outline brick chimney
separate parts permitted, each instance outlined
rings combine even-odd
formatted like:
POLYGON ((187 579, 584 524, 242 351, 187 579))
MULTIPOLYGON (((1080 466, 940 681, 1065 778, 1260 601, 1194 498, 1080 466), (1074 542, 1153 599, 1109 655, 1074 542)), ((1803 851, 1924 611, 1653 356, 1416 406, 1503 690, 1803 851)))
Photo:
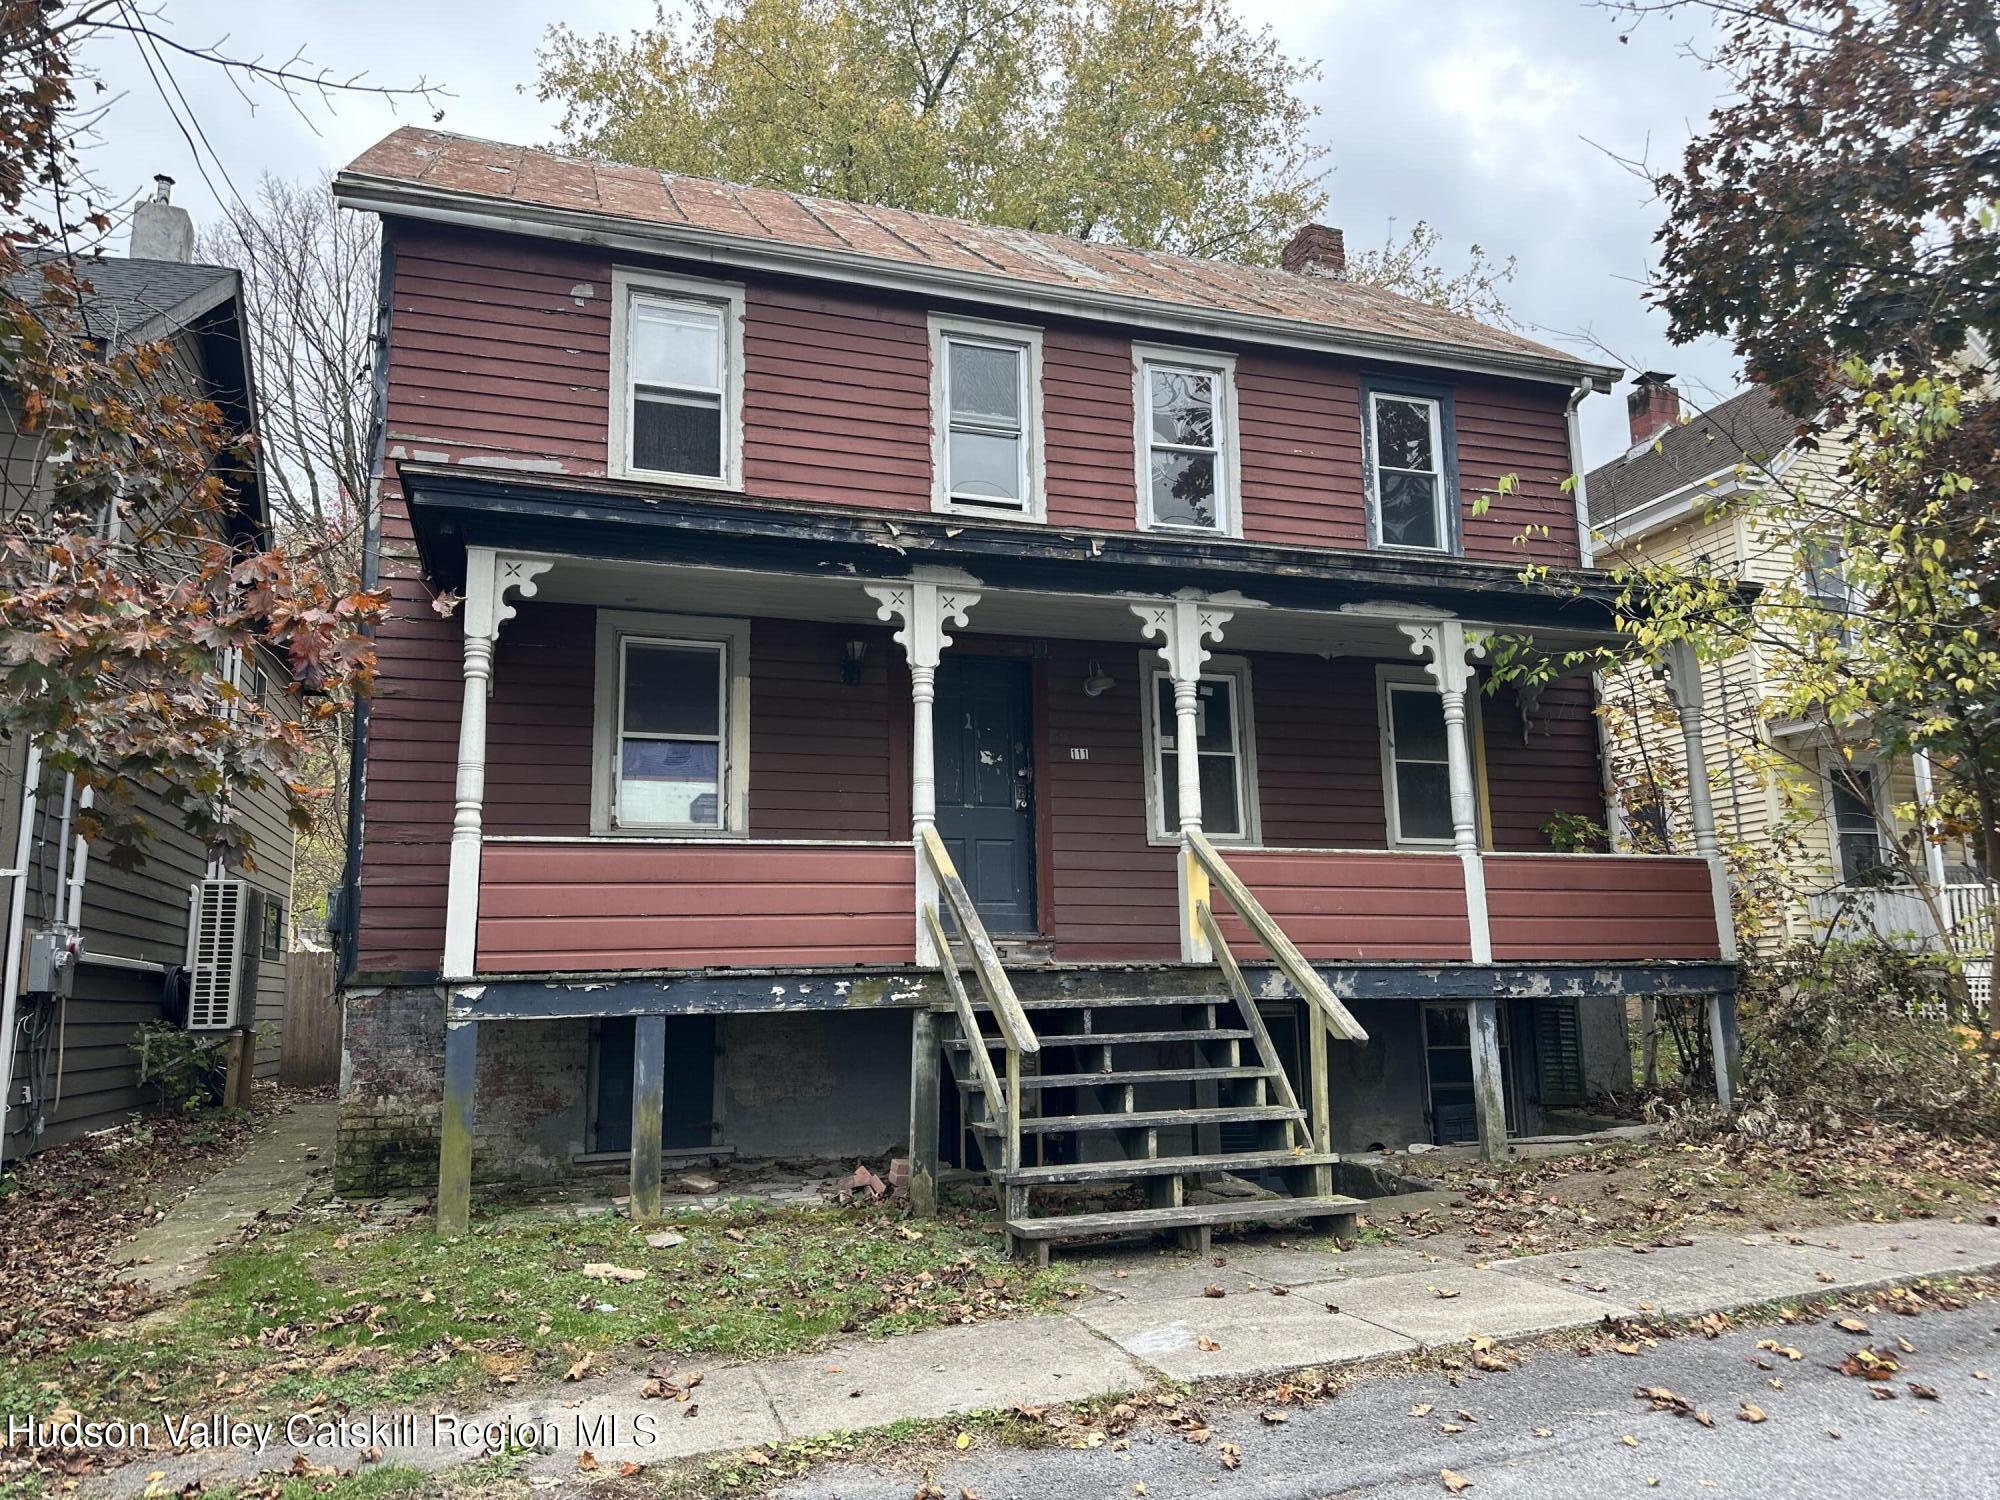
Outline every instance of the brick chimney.
POLYGON ((156 188, 154 196, 139 203, 132 214, 127 258, 139 260, 191 262, 194 243, 194 225, 188 210, 170 204, 170 194, 175 180, 161 173, 155 177, 156 188))
POLYGON ((1629 434, 1634 448, 1648 445, 1680 421, 1681 395, 1670 383, 1673 377, 1669 372, 1645 371, 1638 375, 1628 396, 1629 434))
POLYGON ((1309 224, 1298 230, 1281 252, 1281 266, 1286 271, 1298 274, 1309 274, 1338 279, 1344 277, 1346 264, 1343 232, 1339 229, 1317 224, 1309 224))

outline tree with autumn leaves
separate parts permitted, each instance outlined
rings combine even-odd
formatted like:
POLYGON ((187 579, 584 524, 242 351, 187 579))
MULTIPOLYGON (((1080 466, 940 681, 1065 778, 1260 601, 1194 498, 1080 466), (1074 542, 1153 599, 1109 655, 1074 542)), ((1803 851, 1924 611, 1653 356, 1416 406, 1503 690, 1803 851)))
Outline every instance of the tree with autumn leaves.
MULTIPOLYGON (((1799 459, 1778 476, 1717 504, 1793 548, 1793 578, 1748 603, 1732 580, 1690 563, 1649 562, 1621 569, 1624 612, 1641 653, 1686 639, 1711 658, 1754 647, 1766 666, 1766 719, 1819 723, 1848 758, 1929 757, 1936 791, 1904 814, 1928 839, 1959 841, 1980 852, 1989 877, 2000 870, 2000 402, 1993 364, 2000 314, 2000 16, 1986 0, 1629 0, 1608 7, 1636 20, 1692 8, 1710 13, 1722 38, 1709 63, 1728 81, 1728 96, 1673 170, 1652 175, 1667 209, 1652 299, 1668 313, 1676 341, 1721 335, 1741 352, 1746 372, 1796 419, 1799 459)), ((1987 1015, 1988 1041, 2000 1047, 2000 988, 1987 1015)))
MULTIPOLYGON (((236 664, 262 651, 283 664, 302 691, 307 721, 341 715, 371 670, 367 628, 383 611, 384 596, 359 590, 310 537, 273 538, 258 507, 244 503, 258 458, 254 437, 191 384, 168 343, 126 345, 92 327, 88 251, 113 228, 78 159, 77 50, 96 35, 145 25, 128 7, 0 0, 0 385, 10 426, 0 500, 0 735, 34 746, 42 779, 69 777, 92 795, 75 828, 115 864, 139 861, 156 831, 139 812, 133 788, 151 786, 213 854, 236 861, 251 855, 231 804, 249 787, 284 786, 295 822, 310 822, 317 796, 299 773, 309 727, 258 702, 236 664)), ((210 66, 247 68, 275 87, 318 86, 307 73, 207 56, 210 66)))

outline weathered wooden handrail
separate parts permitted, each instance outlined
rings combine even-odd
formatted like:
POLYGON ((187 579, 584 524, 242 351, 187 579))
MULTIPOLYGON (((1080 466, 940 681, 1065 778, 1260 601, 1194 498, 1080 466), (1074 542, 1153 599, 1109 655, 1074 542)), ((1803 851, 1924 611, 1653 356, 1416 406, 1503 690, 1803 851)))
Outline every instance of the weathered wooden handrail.
MULTIPOLYGON (((1010 983, 995 947, 936 829, 926 826, 919 829, 918 848, 937 880, 941 895, 967 945, 982 994, 994 1014, 1008 1047, 1029 1056, 1040 1052, 1039 1041, 1010 983)), ((941 969, 953 969, 949 947, 940 943, 938 958, 941 969)))
MULTIPOLYGON (((1262 1058, 1277 1061, 1277 1052, 1254 997, 1207 901, 1196 903, 1196 918, 1207 937, 1226 984, 1262 1058)), ((1284 1107, 1298 1111, 1301 1107, 1290 1079, 1281 1064, 1275 1071, 1274 1081, 1284 1107)), ((1288 1122, 1288 1133, 1297 1136, 1296 1145, 1310 1145, 1310 1133, 1295 1120, 1288 1122)))
MULTIPOLYGON (((982 1040, 982 1028, 954 962, 945 962, 941 968, 962 1032, 967 1040, 973 1069, 986 1101, 989 1121, 1009 1123, 1010 1142, 1014 1133, 1008 1099, 982 1040)), ((940 953, 949 953, 948 942, 936 905, 926 902, 922 907, 922 917, 940 953)))
POLYGON ((1237 914, 1301 997, 1317 1012, 1333 1035, 1343 1040, 1366 1042, 1367 1032, 1341 1002, 1300 951, 1203 834, 1196 829, 1185 832, 1188 849, 1213 884, 1226 896, 1237 914))

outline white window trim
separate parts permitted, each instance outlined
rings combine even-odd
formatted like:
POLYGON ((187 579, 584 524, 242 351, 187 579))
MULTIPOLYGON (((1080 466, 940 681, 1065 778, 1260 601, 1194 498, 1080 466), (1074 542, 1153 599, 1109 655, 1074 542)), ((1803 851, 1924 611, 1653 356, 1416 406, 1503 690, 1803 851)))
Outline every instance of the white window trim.
MULTIPOLYGON (((1230 679, 1237 706, 1235 730, 1239 795, 1242 801, 1242 834, 1222 834, 1207 830, 1206 808, 1203 827, 1214 844, 1254 848, 1262 845, 1260 796, 1257 777, 1256 726, 1250 666, 1246 657, 1217 655, 1204 664, 1202 677, 1230 679)), ((1178 829, 1163 830, 1165 800, 1160 781, 1156 706, 1159 681, 1171 676, 1154 651, 1142 652, 1140 668, 1143 752, 1148 843, 1157 846, 1178 846, 1178 829)))
MULTIPOLYGON (((1822 754, 1820 768, 1821 790, 1831 866, 1837 886, 1845 888, 1854 884, 1856 873, 1847 871, 1836 791, 1845 779, 1839 749, 1830 749, 1822 754)), ((1885 852, 1884 863, 1893 864, 1895 859, 1885 849, 1896 837, 1897 827, 1887 795, 1891 778, 1883 773, 1880 762, 1871 755, 1848 762, 1846 769, 1868 777, 1870 805, 1875 817, 1874 837, 1885 852)))
MULTIPOLYGON (((1376 706, 1387 841, 1390 849, 1449 851, 1455 846, 1453 833, 1437 839, 1402 836, 1399 799, 1392 731, 1391 695, 1397 688, 1414 688, 1438 694, 1436 685, 1423 667, 1381 664, 1377 668, 1376 706)), ((1478 779, 1479 747, 1483 741, 1483 724, 1479 700, 1482 695, 1475 678, 1467 690, 1467 727, 1472 775, 1478 779)), ((1487 848, 1486 829, 1478 829, 1479 848, 1487 848)), ((1477 790, 1475 783, 1475 819, 1479 817, 1477 790)))
POLYGON ((638 268, 614 267, 612 274, 609 416, 607 467, 613 477, 732 491, 742 489, 743 335, 745 292, 743 284, 676 276, 638 268), (721 426, 722 474, 718 476, 693 475, 639 468, 632 461, 628 351, 630 308, 635 292, 716 308, 723 312, 723 380, 721 426))
POLYGON ((1134 414, 1136 510, 1138 529, 1203 536, 1242 538, 1242 510, 1240 496, 1240 440, 1235 356, 1208 351, 1135 343, 1132 347, 1134 366, 1134 414), (1208 373, 1216 377, 1217 403, 1217 525, 1207 528, 1157 520, 1152 514, 1150 398, 1148 372, 1154 366, 1208 373))
POLYGON ((1046 520, 1046 469, 1043 385, 1043 332, 1037 327, 931 314, 927 320, 931 366, 932 511, 976 515, 991 519, 1017 519, 1041 522, 1046 520), (972 499, 953 499, 948 490, 949 412, 947 342, 955 338, 1020 346, 1025 352, 1023 416, 1023 502, 1018 508, 972 499))
POLYGON ((1454 538, 1451 523, 1450 471, 1444 445, 1443 403, 1436 396, 1385 389, 1368 391, 1366 408, 1367 498, 1372 545, 1377 549, 1399 551, 1422 555, 1454 555, 1454 538), (1428 547, 1386 541, 1381 498, 1381 447, 1377 417, 1377 406, 1383 400, 1422 405, 1428 409, 1434 464, 1434 521, 1439 543, 1428 547))
POLYGON ((750 725, 749 620, 601 609, 597 613, 594 685, 591 828, 593 836, 657 837, 664 833, 695 839, 747 839, 750 725), (623 642, 629 640, 715 644, 723 648, 726 683, 719 766, 723 793, 723 825, 713 830, 674 824, 619 825, 615 816, 615 764, 619 753, 623 642))

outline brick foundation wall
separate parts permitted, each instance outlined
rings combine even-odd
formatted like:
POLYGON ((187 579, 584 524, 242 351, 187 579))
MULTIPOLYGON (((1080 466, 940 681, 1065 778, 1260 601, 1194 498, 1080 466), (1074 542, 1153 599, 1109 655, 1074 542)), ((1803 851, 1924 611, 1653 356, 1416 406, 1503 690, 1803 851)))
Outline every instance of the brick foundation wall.
MULTIPOLYGON (((335 1191, 351 1197, 433 1192, 436 1187, 443 1085, 444 999, 441 989, 426 987, 356 987, 345 995, 340 1111, 334 1175, 335 1191)), ((584 1149, 588 1106, 589 1023, 582 1021, 491 1022, 481 1027, 475 1098, 474 1178, 480 1182, 529 1184, 557 1180, 572 1173, 571 1157, 584 1149)))

